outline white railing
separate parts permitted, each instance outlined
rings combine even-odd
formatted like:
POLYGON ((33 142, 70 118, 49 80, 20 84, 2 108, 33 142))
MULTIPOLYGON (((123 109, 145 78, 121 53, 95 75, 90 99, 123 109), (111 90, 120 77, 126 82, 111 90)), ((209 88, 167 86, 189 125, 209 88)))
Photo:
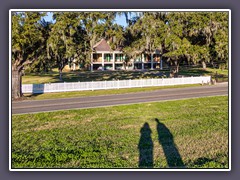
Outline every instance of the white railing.
POLYGON ((91 90, 110 89, 130 88, 137 87, 162 86, 174 85, 193 84, 203 84, 210 83, 212 77, 208 76, 201 76, 199 77, 192 77, 172 78, 150 79, 127 80, 103 81, 81 82, 77 82, 69 83, 66 82, 62 83, 58 83, 36 84, 23 84, 22 87, 22 92, 25 93, 31 93, 36 94, 41 93, 56 92, 77 91, 91 90))

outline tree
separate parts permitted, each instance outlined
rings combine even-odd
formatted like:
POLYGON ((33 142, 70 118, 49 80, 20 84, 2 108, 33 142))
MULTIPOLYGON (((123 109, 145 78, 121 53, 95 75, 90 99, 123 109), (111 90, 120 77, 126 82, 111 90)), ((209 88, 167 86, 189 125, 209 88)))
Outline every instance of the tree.
POLYGON ((182 39, 177 36, 173 34, 171 34, 166 38, 166 42, 165 46, 168 51, 168 52, 163 55, 163 56, 168 58, 168 62, 169 61, 171 66, 170 69, 170 77, 176 77, 178 76, 179 68, 180 63, 189 56, 189 50, 191 45, 189 41, 185 38, 182 39))
POLYGON ((206 68, 206 62, 215 62, 219 63, 223 62, 227 63, 228 55, 228 13, 226 12, 190 12, 186 14, 186 23, 185 28, 187 37, 191 44, 197 47, 194 52, 199 54, 199 58, 203 68, 206 68))
POLYGON ((88 42, 88 47, 86 51, 87 54, 86 59, 87 62, 90 62, 91 58, 91 54, 93 50, 92 47, 99 41, 103 38, 107 39, 107 40, 111 38, 112 33, 112 29, 113 21, 116 15, 116 13, 114 12, 83 12, 82 15, 81 19, 83 27, 86 33, 86 40, 84 41, 88 42))
POLYGON ((25 69, 25 71, 32 72, 47 72, 53 67, 54 63, 53 59, 48 59, 47 56, 47 41, 49 37, 51 29, 52 24, 51 22, 47 22, 43 19, 39 22, 40 24, 39 30, 41 31, 42 37, 42 41, 41 46, 37 49, 37 53, 38 57, 34 62, 28 65, 25 69))
POLYGON ((149 57, 152 54, 157 50, 160 52, 160 56, 162 56, 165 52, 164 43, 167 35, 168 29, 168 28, 165 21, 165 13, 158 12, 154 13, 150 12, 145 12, 140 14, 142 15, 135 18, 135 23, 130 26, 126 29, 126 35, 127 45, 124 49, 124 51, 130 58, 134 58, 144 53, 144 54, 148 54, 149 57))
POLYGON ((42 16, 44 16, 44 13, 36 12, 20 12, 22 13, 13 12, 12 15, 12 55, 11 59, 12 63, 12 98, 16 99, 22 96, 21 86, 22 82, 22 71, 24 67, 26 65, 31 63, 37 59, 38 55, 38 51, 37 51, 41 45, 42 41, 42 35, 40 29, 39 31, 40 26, 39 22, 42 16))
POLYGON ((205 69, 206 67, 206 63, 212 61, 217 61, 217 63, 227 63, 228 55, 228 14, 225 12, 164 12, 166 13, 158 12, 145 12, 133 26, 130 26, 132 36, 131 41, 132 40, 128 48, 128 52, 137 52, 136 49, 140 50, 140 53, 152 53, 156 48, 160 50, 161 56, 167 58, 170 66, 170 76, 177 76, 179 69, 179 64, 183 61, 198 63, 200 62, 205 69))
POLYGON ((212 19, 213 26, 216 26, 216 30, 214 34, 213 35, 213 41, 211 50, 213 51, 212 54, 212 61, 216 60, 219 65, 219 67, 223 69, 224 68, 228 66, 228 61, 229 55, 228 57, 229 52, 228 48, 229 40, 228 42, 229 37, 228 32, 229 31, 228 24, 228 13, 226 12, 216 12, 214 15, 214 17, 212 19))
POLYGON ((48 57, 53 58, 58 66, 59 74, 59 78, 62 82, 62 71, 64 67, 68 62, 73 60, 74 59, 75 59, 79 60, 84 59, 85 49, 86 48, 84 43, 85 39, 84 40, 85 35, 84 31, 81 27, 81 13, 73 12, 57 12, 53 14, 53 16, 56 21, 51 30, 49 38, 47 42, 48 57))

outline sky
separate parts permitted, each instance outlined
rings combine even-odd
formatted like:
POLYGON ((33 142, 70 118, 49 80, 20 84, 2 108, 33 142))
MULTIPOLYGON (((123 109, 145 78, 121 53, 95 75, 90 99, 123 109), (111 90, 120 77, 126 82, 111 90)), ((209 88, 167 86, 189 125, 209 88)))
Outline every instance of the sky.
MULTIPOLYGON (((116 18, 116 23, 125 27, 127 26, 126 19, 124 15, 119 16, 118 14, 116 18)), ((53 13, 49 12, 48 12, 46 17, 44 17, 45 21, 53 21, 52 17, 53 13)))

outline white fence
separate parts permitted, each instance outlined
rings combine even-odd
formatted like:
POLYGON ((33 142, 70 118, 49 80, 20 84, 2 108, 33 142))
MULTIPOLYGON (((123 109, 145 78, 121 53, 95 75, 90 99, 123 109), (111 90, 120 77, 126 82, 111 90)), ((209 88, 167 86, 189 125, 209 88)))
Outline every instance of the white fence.
POLYGON ((56 92, 77 91, 91 90, 110 89, 130 88, 137 87, 162 86, 173 85, 194 84, 210 83, 212 77, 208 76, 203 76, 205 77, 199 76, 201 77, 191 77, 173 78, 151 79, 128 80, 104 81, 81 82, 68 83, 66 82, 62 83, 58 83, 36 84, 26 84, 22 85, 22 92, 25 93, 31 93, 36 94, 41 93, 56 92))

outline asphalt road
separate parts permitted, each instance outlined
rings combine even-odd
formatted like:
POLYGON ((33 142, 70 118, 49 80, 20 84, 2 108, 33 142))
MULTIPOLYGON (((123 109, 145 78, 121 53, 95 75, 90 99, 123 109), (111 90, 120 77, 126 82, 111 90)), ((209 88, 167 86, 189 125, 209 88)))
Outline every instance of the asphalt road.
POLYGON ((23 114, 30 113, 45 112, 61 110, 72 109, 78 109, 100 107, 118 105, 139 103, 148 102, 164 101, 173 100, 192 98, 201 97, 211 96, 228 95, 228 83, 222 83, 212 86, 191 87, 187 88, 166 89, 147 92, 131 93, 127 94, 111 95, 98 96, 70 98, 59 99, 45 100, 21 101, 16 102, 12 102, 12 114, 23 114))

